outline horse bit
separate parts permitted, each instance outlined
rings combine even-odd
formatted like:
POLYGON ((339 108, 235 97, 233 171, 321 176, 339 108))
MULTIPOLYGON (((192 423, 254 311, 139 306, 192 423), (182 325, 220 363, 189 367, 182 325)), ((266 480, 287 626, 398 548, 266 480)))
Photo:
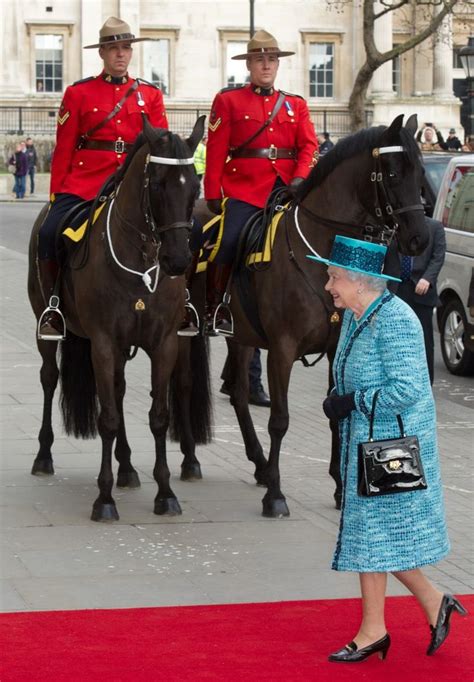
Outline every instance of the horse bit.
MULTIPOLYGON (((145 161, 144 172, 145 176, 143 198, 143 212, 145 221, 151 232, 159 234, 172 229, 176 229, 185 228, 190 230, 192 226, 191 222, 180 221, 159 227, 156 224, 152 213, 150 199, 150 177, 148 171, 149 164, 152 163, 163 165, 181 166, 194 164, 194 156, 185 158, 175 158, 155 156, 148 154, 145 161)), ((120 185, 116 194, 110 202, 107 214, 107 238, 110 251, 115 263, 123 270, 140 277, 150 293, 155 293, 158 283, 160 266, 158 262, 149 268, 144 272, 140 272, 129 268, 122 264, 117 257, 113 247, 110 229, 110 216, 115 199, 120 189, 120 185), (153 285, 150 273, 155 269, 155 279, 153 285)))

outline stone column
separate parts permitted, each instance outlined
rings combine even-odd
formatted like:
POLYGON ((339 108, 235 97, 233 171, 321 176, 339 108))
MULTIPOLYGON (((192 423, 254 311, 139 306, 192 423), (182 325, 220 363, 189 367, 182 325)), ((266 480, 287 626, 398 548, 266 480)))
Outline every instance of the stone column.
POLYGON ((1 77, 3 85, 2 97, 6 98, 19 96, 24 94, 20 83, 29 81, 29 72, 21 67, 20 47, 26 40, 30 40, 29 33, 26 39, 23 34, 24 26, 16 2, 7 2, 2 7, 3 17, 1 34, 3 59, 1 69, 1 77))
POLYGON ((433 61, 433 95, 438 99, 453 99, 453 69, 452 65, 453 59, 452 28, 452 16, 448 14, 443 20, 434 38, 433 61))
MULTIPOLYGON (((377 69, 374 73, 372 80, 371 88, 372 96, 376 98, 389 98, 394 96, 392 84, 392 62, 388 61, 377 69)), ((375 42, 378 50, 383 53, 388 51, 393 48, 392 37, 392 13, 389 12, 375 21, 375 42)), ((374 3, 374 11, 376 14, 383 9, 383 5, 378 1, 374 3)))
POLYGON ((102 67, 102 62, 98 54, 98 48, 90 49, 83 49, 83 46, 98 43, 100 29, 105 20, 102 9, 103 0, 82 0, 80 23, 82 33, 81 38, 82 78, 100 74, 102 67))

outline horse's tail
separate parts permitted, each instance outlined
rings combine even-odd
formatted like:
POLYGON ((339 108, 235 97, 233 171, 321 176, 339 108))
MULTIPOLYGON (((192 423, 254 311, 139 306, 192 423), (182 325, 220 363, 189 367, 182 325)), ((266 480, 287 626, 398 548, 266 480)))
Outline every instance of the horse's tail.
POLYGON ((78 438, 94 438, 97 434, 98 405, 94 372, 91 357, 91 345, 89 340, 77 336, 67 330, 66 337, 61 344, 60 375, 61 386, 60 407, 62 413, 65 432, 78 438))
POLYGON ((192 436, 196 444, 208 444, 212 439, 212 409, 209 358, 209 345, 207 339, 200 335, 190 339, 190 352, 185 357, 181 351, 177 366, 171 378, 169 389, 169 406, 170 418, 169 435, 172 440, 178 441, 183 433, 182 414, 182 391, 180 387, 179 374, 185 377, 185 381, 191 381, 190 404, 190 424, 192 436))

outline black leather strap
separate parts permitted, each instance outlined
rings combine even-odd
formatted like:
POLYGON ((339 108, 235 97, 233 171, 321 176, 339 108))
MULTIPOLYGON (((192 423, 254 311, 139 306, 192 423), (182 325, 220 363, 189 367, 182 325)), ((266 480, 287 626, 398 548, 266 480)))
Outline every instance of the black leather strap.
POLYGON ((236 150, 230 152, 231 158, 266 158, 271 160, 282 159, 296 159, 297 155, 297 150, 294 148, 279 148, 275 147, 263 148, 251 148, 241 147, 236 150))
POLYGON ((241 149, 245 147, 251 142, 259 135, 263 132, 273 120, 279 111, 285 99, 285 94, 280 91, 278 98, 272 111, 269 117, 257 131, 241 144, 234 148, 230 148, 230 153, 233 154, 241 149))
POLYGON ((100 140, 85 139, 80 148, 82 149, 101 150, 112 151, 121 154, 130 152, 133 147, 133 144, 125 142, 121 140, 112 141, 100 140))
POLYGON ((89 130, 83 135, 79 139, 77 146, 77 150, 85 147, 85 142, 96 132, 101 128, 117 114, 121 109, 123 105, 128 98, 137 88, 139 84, 138 80, 135 81, 118 103, 116 104, 114 108, 101 122, 89 130))

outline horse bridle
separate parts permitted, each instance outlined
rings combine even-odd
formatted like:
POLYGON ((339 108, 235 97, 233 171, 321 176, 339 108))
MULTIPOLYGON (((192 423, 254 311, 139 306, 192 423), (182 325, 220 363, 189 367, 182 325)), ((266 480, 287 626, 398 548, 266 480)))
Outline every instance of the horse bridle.
POLYGON ((425 211, 422 203, 405 206, 397 209, 393 209, 384 182, 380 156, 385 154, 405 152, 403 146, 391 146, 380 147, 372 149, 372 156, 374 160, 374 169, 371 173, 370 180, 373 184, 374 192, 374 206, 376 218, 379 224, 376 226, 366 225, 364 229, 364 239, 367 241, 378 241, 389 246, 399 226, 394 216, 414 211, 425 211), (387 219, 391 224, 391 226, 387 225, 387 219))
MULTIPOLYGON (((374 209, 377 225, 368 224, 362 225, 350 225, 346 223, 342 228, 344 232, 348 227, 360 231, 362 240, 380 243, 389 246, 399 227, 399 223, 396 220, 395 216, 412 211, 425 210, 422 204, 414 204, 395 209, 391 205, 384 182, 380 156, 384 154, 405 152, 404 148, 398 145, 374 148, 371 153, 374 160, 374 167, 369 177, 374 189, 374 209), (387 219, 392 225, 386 224, 387 219)), ((332 220, 318 215, 301 204, 295 206, 295 221, 298 227, 297 213, 299 209, 304 213, 333 229, 341 231, 341 222, 332 220)))
MULTIPOLYGON (((151 189, 150 180, 149 164, 154 163, 162 165, 184 166, 194 164, 194 156, 184 158, 162 157, 147 154, 145 161, 144 172, 145 177, 142 196, 142 208, 145 221, 152 235, 159 235, 167 231, 174 229, 186 229, 190 231, 192 226, 192 222, 179 221, 169 224, 161 226, 157 226, 152 212, 150 198, 151 189)), ((113 247, 110 229, 110 217, 112 208, 115 200, 115 195, 111 200, 108 208, 106 225, 108 245, 113 259, 118 266, 123 270, 140 277, 150 293, 155 293, 158 283, 160 266, 158 261, 144 272, 140 272, 129 268, 122 264, 117 257, 113 247), (152 285, 151 272, 155 269, 155 279, 152 285)), ((144 233, 140 233, 142 240, 146 241, 147 237, 144 233)), ((157 244, 157 255, 159 250, 159 244, 153 237, 153 241, 157 244)), ((119 186, 116 196, 120 188, 119 186)))

